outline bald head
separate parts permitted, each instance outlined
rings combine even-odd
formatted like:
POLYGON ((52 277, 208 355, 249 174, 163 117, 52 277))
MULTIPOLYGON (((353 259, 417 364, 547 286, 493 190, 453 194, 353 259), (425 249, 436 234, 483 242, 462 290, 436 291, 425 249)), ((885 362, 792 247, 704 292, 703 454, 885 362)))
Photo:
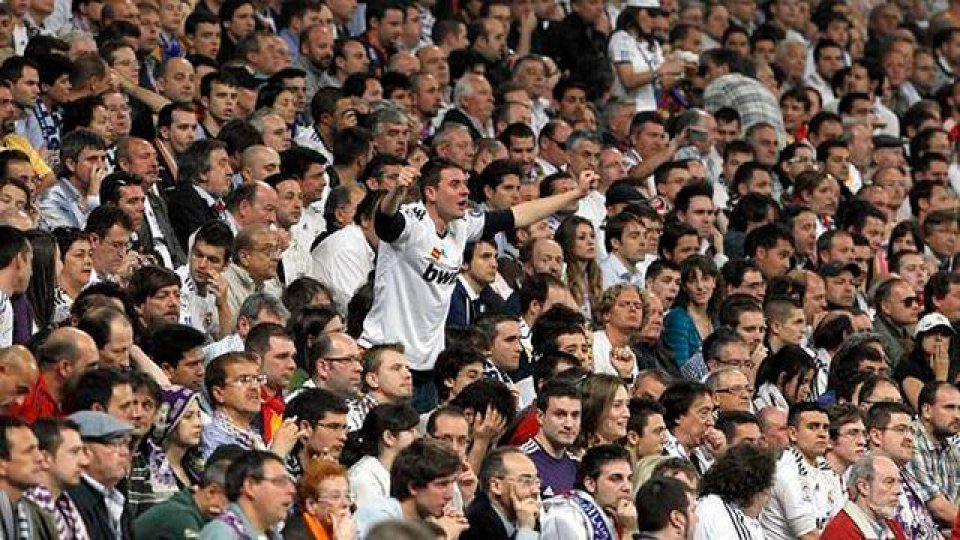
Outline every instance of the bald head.
POLYGON ((51 376, 64 379, 75 377, 84 372, 95 367, 99 359, 97 345, 93 338, 85 332, 74 327, 62 327, 53 331, 40 347, 38 351, 40 365, 47 379, 51 376))
POLYGON ((172 57, 163 63, 157 78, 157 90, 165 97, 174 102, 183 103, 189 103, 193 100, 196 83, 196 74, 193 65, 185 59, 180 57, 172 57))
POLYGON ((39 374, 36 362, 32 354, 27 348, 20 345, 14 345, 0 349, 0 408, 19 404, 38 380, 39 374))
POLYGON ((241 175, 244 179, 244 183, 259 182, 272 175, 280 172, 280 157, 277 151, 270 147, 263 145, 253 145, 244 150, 241 155, 241 175))

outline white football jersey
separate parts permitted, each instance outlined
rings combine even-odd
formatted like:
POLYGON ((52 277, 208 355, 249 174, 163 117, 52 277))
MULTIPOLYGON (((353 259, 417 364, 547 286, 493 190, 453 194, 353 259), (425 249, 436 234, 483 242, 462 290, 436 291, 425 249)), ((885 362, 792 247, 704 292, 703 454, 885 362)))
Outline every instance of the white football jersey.
POLYGON ((375 273, 375 291, 374 302, 365 320, 361 343, 373 345, 398 342, 403 344, 411 370, 432 370, 437 356, 444 348, 444 325, 463 259, 463 252, 467 243, 478 240, 483 232, 485 221, 485 213, 476 209, 468 211, 464 218, 451 221, 444 235, 438 235, 436 226, 421 203, 404 205, 399 211, 406 222, 402 234, 393 242, 380 242, 375 273))
POLYGON ((14 313, 11 301, 5 293, 0 292, 0 347, 6 347, 13 344, 13 325, 14 313))

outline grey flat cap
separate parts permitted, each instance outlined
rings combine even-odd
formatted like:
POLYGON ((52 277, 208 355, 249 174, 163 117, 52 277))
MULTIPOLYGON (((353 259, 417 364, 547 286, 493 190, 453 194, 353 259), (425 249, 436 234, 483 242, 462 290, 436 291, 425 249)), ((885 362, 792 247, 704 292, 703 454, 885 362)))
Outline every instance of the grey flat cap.
POLYGON ((127 435, 133 431, 131 425, 103 412, 86 410, 79 411, 69 416, 68 419, 76 423, 79 427, 81 438, 85 440, 107 440, 127 435))

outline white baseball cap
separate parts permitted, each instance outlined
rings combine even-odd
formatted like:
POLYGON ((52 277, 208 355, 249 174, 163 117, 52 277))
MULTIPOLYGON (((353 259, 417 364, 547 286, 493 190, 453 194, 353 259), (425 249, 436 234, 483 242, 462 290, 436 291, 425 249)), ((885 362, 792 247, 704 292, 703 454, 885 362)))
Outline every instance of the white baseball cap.
POLYGON ((943 328, 951 333, 955 333, 955 332, 949 320, 944 314, 933 312, 925 315, 920 319, 914 330, 914 337, 917 337, 918 335, 927 333, 938 328, 943 328))

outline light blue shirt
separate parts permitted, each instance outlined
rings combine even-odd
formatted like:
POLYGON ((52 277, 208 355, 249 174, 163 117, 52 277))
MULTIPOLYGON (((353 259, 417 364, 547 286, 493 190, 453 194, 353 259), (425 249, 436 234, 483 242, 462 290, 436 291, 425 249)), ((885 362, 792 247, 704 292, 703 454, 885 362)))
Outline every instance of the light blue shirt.
POLYGON ((73 227, 81 229, 85 227, 87 217, 93 209, 99 206, 99 197, 87 197, 83 194, 66 178, 59 178, 57 182, 41 194, 38 203, 39 210, 44 217, 47 227, 51 230, 58 227, 73 227))

